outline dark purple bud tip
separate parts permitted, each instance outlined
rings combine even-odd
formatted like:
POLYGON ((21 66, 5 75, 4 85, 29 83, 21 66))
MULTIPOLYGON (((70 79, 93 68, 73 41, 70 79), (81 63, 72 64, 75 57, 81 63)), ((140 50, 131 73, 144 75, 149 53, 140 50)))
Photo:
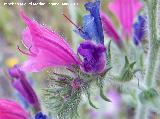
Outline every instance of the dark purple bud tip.
POLYGON ((13 78, 19 78, 23 75, 25 74, 20 70, 19 66, 20 67, 19 65, 15 65, 13 68, 9 69, 9 75, 13 78))
POLYGON ((72 89, 73 88, 75 90, 79 90, 81 85, 81 80, 77 78, 75 79, 71 82, 72 89))

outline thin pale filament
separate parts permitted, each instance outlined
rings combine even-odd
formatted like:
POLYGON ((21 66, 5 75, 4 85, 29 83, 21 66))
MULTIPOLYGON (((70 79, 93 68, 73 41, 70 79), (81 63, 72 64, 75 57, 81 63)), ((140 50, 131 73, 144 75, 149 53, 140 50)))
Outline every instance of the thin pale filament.
POLYGON ((71 23, 79 30, 84 33, 84 31, 79 27, 68 17, 64 14, 62 13, 63 16, 71 23))
POLYGON ((36 54, 31 51, 31 47, 29 48, 29 52, 26 52, 20 49, 21 48, 17 45, 18 50, 23 54, 24 54, 28 56, 36 56, 36 54))

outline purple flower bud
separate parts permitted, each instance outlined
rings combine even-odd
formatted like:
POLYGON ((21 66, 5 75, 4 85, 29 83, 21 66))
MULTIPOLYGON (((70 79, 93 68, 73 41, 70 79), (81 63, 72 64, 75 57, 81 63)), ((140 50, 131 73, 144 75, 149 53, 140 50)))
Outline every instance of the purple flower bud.
POLYGON ((133 27, 134 27, 134 41, 135 45, 139 45, 143 39, 145 35, 145 28, 144 30, 146 22, 145 17, 141 16, 139 16, 138 19, 139 20, 135 23, 133 27))
POLYGON ((75 90, 81 89, 80 88, 81 83, 80 79, 76 78, 78 79, 74 79, 71 83, 72 88, 75 90))
POLYGON ((20 66, 16 65, 13 68, 9 69, 9 74, 12 79, 12 86, 24 97, 26 101, 34 107, 36 111, 39 111, 40 109, 40 104, 37 96, 35 92, 27 80, 24 72, 20 70, 20 66))
POLYGON ((102 73, 106 68, 106 49, 104 45, 100 44, 95 44, 94 42, 87 40, 83 42, 82 42, 79 47, 78 50, 78 52, 83 58, 82 68, 85 72, 90 73, 102 73))

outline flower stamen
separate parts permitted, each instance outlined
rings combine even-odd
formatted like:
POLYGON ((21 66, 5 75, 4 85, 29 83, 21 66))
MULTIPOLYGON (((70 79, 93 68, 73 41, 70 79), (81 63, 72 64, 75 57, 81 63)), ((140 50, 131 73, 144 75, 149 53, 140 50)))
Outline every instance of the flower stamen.
POLYGON ((69 17, 62 13, 63 16, 72 24, 79 30, 83 33, 85 32, 79 27, 77 27, 79 26, 75 24, 69 17))
POLYGON ((29 52, 26 52, 21 49, 20 48, 17 44, 17 46, 18 50, 23 54, 24 54, 28 56, 36 56, 36 54, 31 51, 31 49, 32 45, 29 49, 29 52))

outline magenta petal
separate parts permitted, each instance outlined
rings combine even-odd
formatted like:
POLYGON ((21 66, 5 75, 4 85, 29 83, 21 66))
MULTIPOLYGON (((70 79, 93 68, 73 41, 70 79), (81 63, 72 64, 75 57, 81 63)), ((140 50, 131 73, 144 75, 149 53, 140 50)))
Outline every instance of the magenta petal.
MULTIPOLYGON (((69 60, 64 58, 62 57, 57 57, 58 53, 59 52, 52 53, 54 52, 50 52, 53 50, 49 51, 48 52, 49 48, 48 50, 46 46, 45 48, 47 49, 45 50, 46 49, 41 50, 40 48, 38 55, 35 57, 30 57, 26 62, 25 61, 21 67, 23 70, 24 71, 28 71, 35 72, 39 71, 44 68, 49 67, 56 66, 60 66, 64 65, 65 67, 65 65, 68 66, 69 64, 67 65, 67 63, 71 62, 69 60), (68 62, 66 61, 68 60, 68 62)), ((74 64, 73 62, 72 64, 74 64)))
POLYGON ((143 4, 138 0, 113 0, 113 2, 111 2, 108 6, 108 7, 111 11, 112 12, 113 12, 119 21, 122 27, 123 33, 123 34, 126 38, 126 36, 131 36, 132 34, 132 29, 133 23, 137 13, 138 13, 138 12, 143 6, 143 4))
POLYGON ((79 61, 75 54, 67 42, 60 36, 56 33, 43 26, 39 25, 36 21, 33 21, 26 16, 22 11, 21 14, 22 18, 26 24, 28 28, 23 32, 23 42, 27 48, 30 48, 30 52, 35 54, 30 56, 28 61, 26 61, 22 67, 24 71, 39 71, 43 69, 48 67, 61 66, 66 66, 68 67, 72 65, 73 64, 79 64, 79 61))
POLYGON ((0 119, 29 119, 29 115, 28 114, 20 105, 13 101, 6 99, 0 99, 0 119))
POLYGON ((115 28, 112 23, 110 19, 109 19, 107 15, 105 15, 102 11, 101 14, 101 18, 103 26, 103 28, 106 34, 115 41, 115 42, 120 48, 122 46, 122 42, 118 34, 115 29, 115 28))
POLYGON ((22 33, 22 40, 23 38, 22 42, 26 48, 29 48, 27 49, 31 48, 32 51, 36 53, 37 51, 38 53, 38 51, 34 45, 32 41, 32 36, 31 36, 29 28, 26 28, 22 33))

